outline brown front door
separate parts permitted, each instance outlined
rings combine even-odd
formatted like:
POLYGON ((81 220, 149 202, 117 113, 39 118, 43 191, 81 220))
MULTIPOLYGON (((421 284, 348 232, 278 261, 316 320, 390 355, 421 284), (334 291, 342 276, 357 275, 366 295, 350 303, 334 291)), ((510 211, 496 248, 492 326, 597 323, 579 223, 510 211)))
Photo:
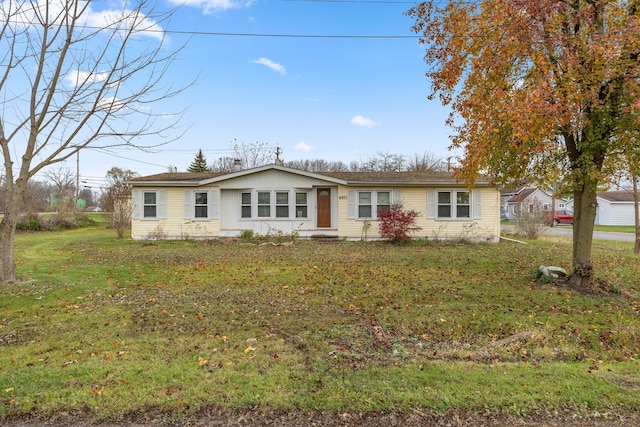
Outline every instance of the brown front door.
POLYGON ((317 228, 331 228, 331 188, 317 188, 317 228))

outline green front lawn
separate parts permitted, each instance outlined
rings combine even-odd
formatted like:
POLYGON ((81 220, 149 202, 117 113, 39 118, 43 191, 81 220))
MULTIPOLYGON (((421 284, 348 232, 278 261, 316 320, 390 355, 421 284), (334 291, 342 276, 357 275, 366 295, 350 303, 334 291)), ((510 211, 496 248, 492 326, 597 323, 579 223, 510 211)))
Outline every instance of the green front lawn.
POLYGON ((344 242, 335 244, 299 241, 289 246, 259 245, 228 240, 136 242, 116 239, 112 232, 96 227, 65 232, 20 234, 17 239, 18 267, 22 282, 0 287, 0 419, 21 414, 47 415, 63 411, 88 410, 102 420, 113 420, 152 408, 183 417, 205 407, 274 409, 313 412, 422 410, 443 413, 451 410, 520 414, 572 408, 579 412, 613 413, 640 407, 639 257, 632 255, 632 244, 598 242, 594 247, 594 269, 610 290, 595 289, 584 292, 534 281, 532 271, 538 265, 570 266, 570 241, 532 241, 525 245, 507 242, 496 244, 431 244, 419 241, 402 247, 383 243, 344 242))

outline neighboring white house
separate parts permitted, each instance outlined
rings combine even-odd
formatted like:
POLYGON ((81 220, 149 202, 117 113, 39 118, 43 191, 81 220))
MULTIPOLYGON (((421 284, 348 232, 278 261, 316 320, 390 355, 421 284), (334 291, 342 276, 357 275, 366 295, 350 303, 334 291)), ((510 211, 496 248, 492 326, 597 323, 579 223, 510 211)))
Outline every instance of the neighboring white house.
POLYGON ((415 223, 423 229, 414 235, 418 237, 453 239, 462 237, 486 241, 498 241, 500 232, 499 215, 499 192, 487 178, 479 179, 471 190, 455 180, 450 172, 331 172, 313 173, 273 164, 261 167, 229 173, 166 173, 133 179, 129 183, 133 186, 132 235, 133 239, 166 238, 176 239, 188 238, 235 237, 246 231, 264 235, 274 233, 296 234, 302 237, 327 236, 358 240, 367 230, 371 239, 379 238, 378 213, 396 203, 420 213, 415 223))
MULTIPOLYGON (((518 210, 523 208, 527 210, 532 213, 537 203, 543 211, 552 211, 553 200, 551 195, 544 191, 534 187, 524 187, 517 190, 510 198, 506 200, 506 206, 505 211, 507 219, 511 221, 515 221, 518 210)), ((568 209, 567 202, 565 199, 558 198, 555 202, 555 210, 561 210, 568 209)))
POLYGON ((597 207, 595 225, 634 225, 634 199, 632 191, 607 191, 607 192, 597 192, 597 207))

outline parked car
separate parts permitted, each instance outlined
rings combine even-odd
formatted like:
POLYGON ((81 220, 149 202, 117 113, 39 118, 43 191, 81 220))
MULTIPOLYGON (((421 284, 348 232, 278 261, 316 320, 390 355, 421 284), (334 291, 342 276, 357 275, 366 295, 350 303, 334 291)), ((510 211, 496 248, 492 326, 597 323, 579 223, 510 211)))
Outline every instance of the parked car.
MULTIPOLYGON (((555 210, 553 217, 553 225, 564 224, 573 224, 573 212, 565 210, 555 210)), ((547 212, 544 217, 545 224, 551 225, 552 221, 552 217, 551 212, 547 212)))

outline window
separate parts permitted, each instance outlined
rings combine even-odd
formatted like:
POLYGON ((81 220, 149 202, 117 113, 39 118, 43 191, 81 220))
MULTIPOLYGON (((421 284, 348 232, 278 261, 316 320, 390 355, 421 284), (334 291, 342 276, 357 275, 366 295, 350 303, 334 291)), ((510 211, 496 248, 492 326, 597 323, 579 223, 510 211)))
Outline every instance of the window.
POLYGON ((241 217, 244 218, 251 218, 252 215, 251 210, 252 212, 251 205, 251 193, 249 192, 245 192, 241 194, 241 217))
POLYGON ((451 218, 451 192, 438 192, 438 218, 451 218))
POLYGON ((358 194, 358 218, 372 218, 372 193, 365 191, 360 191, 358 194))
POLYGON ((143 192, 143 218, 157 218, 157 196, 156 192, 143 192))
POLYGON ((307 193, 305 192, 297 192, 296 195, 296 211, 295 218, 308 218, 307 193))
POLYGON ((456 194, 456 218, 470 218, 470 197, 469 193, 465 191, 463 192, 458 191, 456 194))
POLYGON ((241 193, 241 218, 247 219, 251 218, 264 220, 265 219, 289 219, 293 217, 298 218, 308 218, 308 191, 303 191, 295 192, 292 190, 254 190, 241 193))
POLYGON ((195 192, 195 213, 194 218, 208 218, 208 192, 195 192))
MULTIPOLYGON (((392 192, 388 190, 383 191, 357 191, 356 205, 348 209, 353 209, 349 215, 354 218, 357 212, 357 218, 371 218, 376 219, 381 211, 389 211, 392 203, 392 192)), ((393 196, 400 200, 399 192, 393 196)), ((352 194, 355 199, 355 190, 352 194)))
POLYGON ((162 189, 134 189, 132 191, 132 219, 151 220, 155 221, 165 219, 167 218, 167 191, 162 189))
POLYGON ((465 191, 457 191, 454 190, 450 191, 437 191, 437 218, 467 219, 471 218, 471 197, 469 192, 465 191))
POLYGON ((271 192, 257 192, 258 202, 258 217, 271 217, 271 192))
POLYGON ((289 192, 276 192, 276 218, 289 218, 289 192))
POLYGON ((390 211, 391 205, 390 191, 380 191, 376 193, 377 203, 377 209, 378 217, 380 212, 386 211, 386 212, 390 211))

